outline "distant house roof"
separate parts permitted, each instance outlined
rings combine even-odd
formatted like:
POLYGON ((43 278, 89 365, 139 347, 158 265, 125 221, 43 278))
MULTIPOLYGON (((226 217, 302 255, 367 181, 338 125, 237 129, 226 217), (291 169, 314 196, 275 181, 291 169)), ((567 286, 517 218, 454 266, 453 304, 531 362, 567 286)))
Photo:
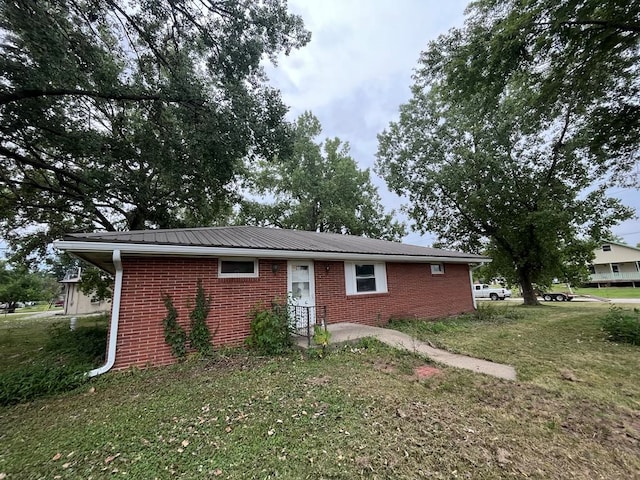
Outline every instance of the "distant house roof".
POLYGON ((243 256, 251 256, 263 258, 303 258, 345 260, 371 259, 401 261, 443 261, 459 263, 475 263, 489 261, 486 257, 454 251, 418 246, 357 236, 249 226, 234 226, 160 230, 93 233, 78 233, 66 235, 63 240, 54 242, 55 247, 74 254, 111 272, 110 258, 104 256, 116 249, 124 254, 139 255, 243 256))

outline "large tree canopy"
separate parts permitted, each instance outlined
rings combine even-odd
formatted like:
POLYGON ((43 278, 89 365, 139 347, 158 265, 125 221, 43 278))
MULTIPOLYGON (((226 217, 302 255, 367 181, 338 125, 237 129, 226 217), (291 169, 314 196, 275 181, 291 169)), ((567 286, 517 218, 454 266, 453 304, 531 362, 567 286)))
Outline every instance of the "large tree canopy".
POLYGON ((271 225, 278 227, 366 236, 398 241, 405 233, 404 226, 393 219, 393 212, 385 213, 377 189, 371 181, 369 170, 360 170, 349 152, 349 146, 337 138, 327 139, 322 143, 317 140, 321 133, 321 123, 308 111, 298 118, 295 126, 293 154, 262 163, 249 177, 250 192, 263 197, 259 200, 244 200, 238 221, 244 224, 271 225))
POLYGON ((62 233, 75 230, 114 230, 211 224, 228 209, 234 190, 234 176, 246 158, 270 157, 290 147, 290 128, 283 118, 286 111, 278 92, 267 86, 260 61, 305 44, 310 38, 299 17, 287 13, 285 0, 147 0, 139 3, 122 0, 18 0, 0 3, 0 211, 0 230, 19 257, 25 257, 62 233))
POLYGON ((420 230, 435 232, 444 244, 466 250, 488 252, 503 275, 520 284, 526 303, 536 303, 532 283, 546 284, 554 277, 579 276, 593 249, 587 238, 600 238, 617 222, 631 215, 618 201, 604 195, 610 171, 622 173, 636 162, 638 119, 638 6, 637 2, 555 1, 480 0, 470 5, 465 28, 452 30, 431 43, 422 54, 414 78, 411 100, 400 108, 400 118, 379 136, 378 167, 393 191, 409 196, 409 212, 420 230))

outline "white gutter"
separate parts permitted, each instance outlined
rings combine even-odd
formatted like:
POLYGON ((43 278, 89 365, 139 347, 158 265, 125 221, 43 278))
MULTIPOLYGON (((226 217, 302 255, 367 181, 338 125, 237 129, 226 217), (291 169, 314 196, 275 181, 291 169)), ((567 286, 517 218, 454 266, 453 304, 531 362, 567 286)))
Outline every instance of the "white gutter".
POLYGON ((115 363, 117 339, 119 319, 122 287, 123 269, 121 259, 121 253, 119 249, 114 249, 112 255, 113 263, 115 267, 115 283, 113 296, 108 348, 107 353, 107 358, 105 364, 86 373, 91 377, 103 374, 111 369, 115 363))
POLYGON ((490 261, 490 259, 482 257, 435 256, 388 254, 363 254, 353 253, 263 249, 220 247, 207 247, 175 245, 140 244, 70 241, 55 241, 53 247, 75 253, 83 253, 113 251, 120 250, 122 254, 192 256, 231 257, 274 258, 350 261, 369 260, 420 263, 442 262, 449 263, 461 263, 465 264, 490 261))

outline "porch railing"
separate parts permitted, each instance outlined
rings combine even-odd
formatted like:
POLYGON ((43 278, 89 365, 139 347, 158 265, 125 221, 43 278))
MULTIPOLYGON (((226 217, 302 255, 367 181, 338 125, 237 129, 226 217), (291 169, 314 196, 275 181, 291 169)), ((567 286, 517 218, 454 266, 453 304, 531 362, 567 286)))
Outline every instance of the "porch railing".
POLYGON ((320 326, 326 330, 327 328, 327 307, 326 306, 290 306, 290 324, 293 334, 299 336, 306 338, 308 346, 311 346, 311 341, 315 333, 316 326, 320 326))
POLYGON ((620 272, 616 273, 599 273, 590 275, 590 282, 594 282, 621 281, 640 281, 640 272, 620 272))

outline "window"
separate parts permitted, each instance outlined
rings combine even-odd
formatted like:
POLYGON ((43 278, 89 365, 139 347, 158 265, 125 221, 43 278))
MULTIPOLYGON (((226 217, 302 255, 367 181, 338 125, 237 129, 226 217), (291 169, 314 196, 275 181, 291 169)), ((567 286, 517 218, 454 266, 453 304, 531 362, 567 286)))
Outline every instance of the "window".
POLYGON ((611 251, 611 245, 602 245, 602 251, 607 252, 611 251))
POLYGON ((435 264, 431 264, 430 266, 432 275, 433 274, 443 274, 445 273, 444 269, 444 265, 441 263, 437 263, 435 264))
POLYGON ((384 263, 365 263, 345 262, 345 283, 347 295, 352 295, 372 293, 387 293, 386 267, 384 263))
POLYGON ((617 264, 611 264, 611 267, 612 273, 619 273, 619 265, 617 264))
POLYGON ((258 277, 258 265, 256 259, 219 259, 219 266, 218 277, 234 277, 238 278, 247 277, 258 277))

